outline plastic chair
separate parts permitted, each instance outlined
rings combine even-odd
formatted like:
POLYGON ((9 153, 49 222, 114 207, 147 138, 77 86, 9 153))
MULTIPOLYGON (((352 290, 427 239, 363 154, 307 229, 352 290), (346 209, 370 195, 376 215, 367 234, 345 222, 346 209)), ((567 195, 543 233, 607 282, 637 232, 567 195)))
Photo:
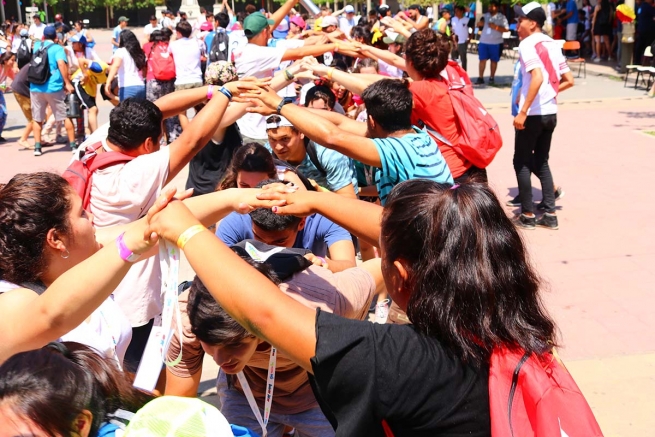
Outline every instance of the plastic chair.
MULTIPOLYGON (((655 76, 655 67, 648 66, 636 65, 637 76, 635 82, 634 88, 637 89, 640 77, 642 77, 642 83, 646 84, 646 89, 649 90, 652 84, 652 81, 655 76), (648 80, 644 82, 644 78, 647 73, 648 75, 648 80)), ((643 57, 653 59, 653 54, 650 45, 645 49, 643 57)), ((627 77, 628 73, 626 73, 626 83, 627 81, 627 77)))
POLYGON ((586 60, 580 56, 581 48, 579 41, 565 41, 563 45, 563 51, 574 51, 577 53, 571 57, 567 57, 567 63, 579 64, 579 69, 577 77, 579 77, 584 67, 584 78, 586 78, 586 60))

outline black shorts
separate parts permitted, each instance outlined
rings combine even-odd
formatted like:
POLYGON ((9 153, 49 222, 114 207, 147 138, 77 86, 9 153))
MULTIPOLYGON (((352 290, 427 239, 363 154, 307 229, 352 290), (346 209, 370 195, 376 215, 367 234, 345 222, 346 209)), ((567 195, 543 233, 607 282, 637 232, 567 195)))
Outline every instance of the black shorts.
POLYGON ((597 24, 594 29, 594 35, 603 36, 608 36, 612 35, 612 26, 609 24, 597 24))
POLYGON ((82 103, 82 108, 89 109, 97 106, 96 103, 95 98, 89 95, 84 89, 82 85, 78 81, 73 83, 75 90, 75 92, 80 99, 82 103))

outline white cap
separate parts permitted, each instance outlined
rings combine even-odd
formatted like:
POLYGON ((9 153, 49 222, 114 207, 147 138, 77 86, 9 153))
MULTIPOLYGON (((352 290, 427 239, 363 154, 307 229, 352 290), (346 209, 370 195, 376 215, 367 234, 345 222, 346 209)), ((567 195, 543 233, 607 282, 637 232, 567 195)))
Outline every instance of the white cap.
POLYGON ((339 25, 338 21, 335 16, 327 15, 329 16, 322 17, 321 20, 321 27, 323 28, 328 27, 332 25, 338 27, 339 25))
POLYGON ((354 7, 351 5, 347 5, 346 7, 345 5, 344 11, 347 13, 354 13, 355 11, 354 7))
POLYGON ((266 126, 266 130, 272 129, 276 129, 282 127, 293 127, 293 125, 289 120, 282 116, 278 115, 271 115, 267 120, 266 126), (280 121, 278 122, 268 122, 269 118, 279 117, 280 121))

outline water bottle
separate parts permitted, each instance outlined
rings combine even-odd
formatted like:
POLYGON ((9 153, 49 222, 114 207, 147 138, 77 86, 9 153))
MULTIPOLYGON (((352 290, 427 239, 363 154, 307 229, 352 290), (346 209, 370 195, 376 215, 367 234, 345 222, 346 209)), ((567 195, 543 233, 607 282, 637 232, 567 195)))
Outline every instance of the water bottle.
POLYGON ((73 118, 73 119, 81 117, 81 102, 79 98, 74 92, 68 95, 66 102, 66 114, 68 118, 73 118))

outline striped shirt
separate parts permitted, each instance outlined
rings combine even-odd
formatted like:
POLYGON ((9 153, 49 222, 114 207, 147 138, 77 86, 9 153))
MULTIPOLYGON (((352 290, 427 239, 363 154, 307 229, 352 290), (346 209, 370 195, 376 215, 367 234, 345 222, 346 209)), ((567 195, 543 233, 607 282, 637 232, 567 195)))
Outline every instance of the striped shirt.
POLYGON ((384 207, 387 197, 394 186, 406 180, 415 179, 427 179, 442 183, 453 183, 453 179, 449 169, 437 145, 429 135, 413 126, 415 132, 402 137, 372 138, 379 153, 381 162, 381 170, 376 175, 376 183, 381 203, 384 207))

